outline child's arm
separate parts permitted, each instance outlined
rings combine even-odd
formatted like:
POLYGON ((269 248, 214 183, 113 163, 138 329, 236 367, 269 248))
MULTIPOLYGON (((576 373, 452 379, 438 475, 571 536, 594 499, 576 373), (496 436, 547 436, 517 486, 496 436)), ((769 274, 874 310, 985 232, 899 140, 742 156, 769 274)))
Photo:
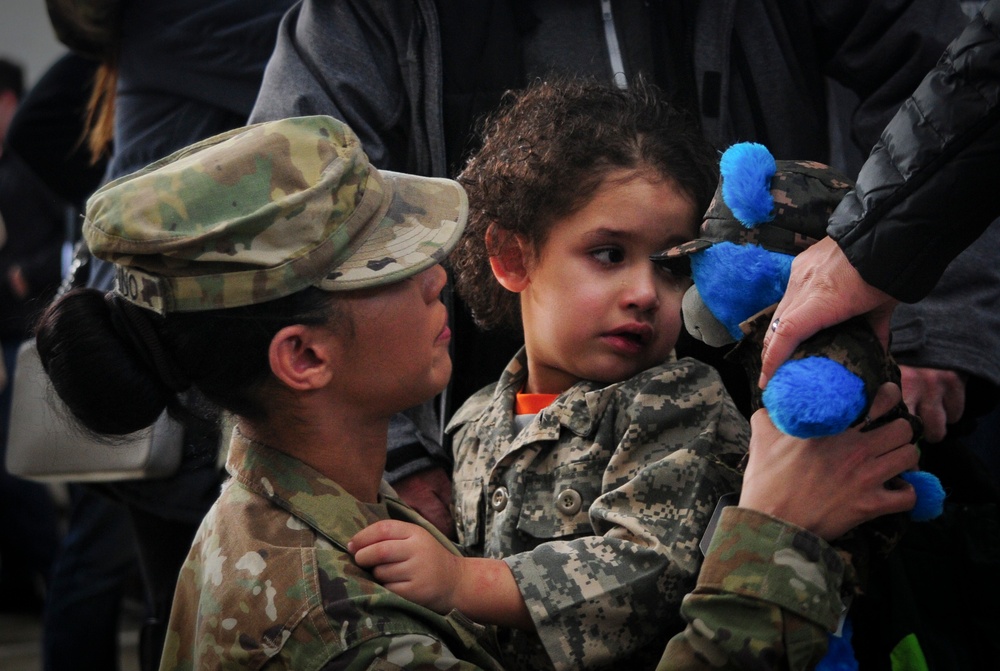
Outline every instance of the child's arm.
POLYGON ((358 565, 371 570, 377 581, 394 593, 443 615, 455 608, 476 622, 529 630, 535 629, 524 601, 507 564, 500 560, 456 556, 444 547, 425 530, 414 524, 392 520, 383 520, 370 525, 352 538, 347 546, 358 565))

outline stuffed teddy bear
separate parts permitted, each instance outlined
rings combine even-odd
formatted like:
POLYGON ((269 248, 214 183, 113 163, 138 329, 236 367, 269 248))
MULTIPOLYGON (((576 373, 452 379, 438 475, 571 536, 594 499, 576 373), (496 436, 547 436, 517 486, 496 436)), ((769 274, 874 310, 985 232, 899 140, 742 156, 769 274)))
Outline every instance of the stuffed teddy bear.
MULTIPOLYGON (((680 274, 690 274, 694 283, 684 296, 682 307, 685 326, 692 336, 715 348, 735 344, 726 357, 738 360, 749 374, 752 408, 766 407, 776 427, 787 434, 807 438, 836 434, 859 422, 874 426, 868 412, 877 389, 886 381, 900 382, 899 370, 865 319, 860 317, 824 330, 803 343, 774 374, 762 394, 755 384, 759 376, 762 343, 776 306, 786 289, 793 256, 825 236, 829 216, 853 183, 826 165, 803 161, 776 161, 764 145, 740 142, 723 153, 720 164, 721 183, 702 223, 699 238, 652 256, 654 262, 680 274)), ((903 531, 897 515, 866 524, 838 541, 862 584, 871 555, 886 554, 903 531)), ((932 474, 920 471, 900 474, 917 492, 917 504, 909 516, 914 521, 932 519, 942 513, 944 492, 938 479, 932 474)), ((848 636, 831 636, 828 653, 817 669, 856 669, 848 636)), ((878 423, 902 416, 910 420, 919 436, 919 420, 909 415, 902 401, 878 423)), ((849 633, 850 619, 843 625, 849 633)))
MULTIPOLYGON (((720 161, 721 184, 703 220, 700 238, 655 255, 652 260, 677 272, 689 272, 695 282, 683 299, 684 325, 693 336, 714 347, 737 343, 732 353, 747 368, 750 380, 755 382, 759 374, 761 343, 776 305, 786 289, 793 256, 826 235, 827 218, 853 183, 824 164, 800 161, 776 161, 764 145, 740 142, 724 152, 720 161)), ((870 422, 867 413, 877 388, 886 381, 900 382, 898 369, 864 318, 860 317, 822 331, 802 344, 772 377, 762 395, 754 384, 753 405, 766 407, 775 426, 788 435, 807 438, 837 434, 860 421, 870 422)), ((923 471, 901 474, 917 491, 918 502, 910 517, 915 520, 933 519, 941 513, 944 495, 937 477, 923 471)), ((912 419, 901 402, 890 418, 902 415, 912 419)))

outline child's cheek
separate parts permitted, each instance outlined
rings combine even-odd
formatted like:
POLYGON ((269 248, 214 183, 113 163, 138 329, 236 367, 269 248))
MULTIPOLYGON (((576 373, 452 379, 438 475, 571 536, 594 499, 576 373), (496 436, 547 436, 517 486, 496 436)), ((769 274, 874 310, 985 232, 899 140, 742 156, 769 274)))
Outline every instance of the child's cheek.
POLYGON ((681 306, 685 289, 678 288, 677 290, 667 292, 662 300, 658 316, 658 324, 666 352, 662 353, 666 356, 675 346, 680 335, 680 331, 683 327, 683 322, 681 306))

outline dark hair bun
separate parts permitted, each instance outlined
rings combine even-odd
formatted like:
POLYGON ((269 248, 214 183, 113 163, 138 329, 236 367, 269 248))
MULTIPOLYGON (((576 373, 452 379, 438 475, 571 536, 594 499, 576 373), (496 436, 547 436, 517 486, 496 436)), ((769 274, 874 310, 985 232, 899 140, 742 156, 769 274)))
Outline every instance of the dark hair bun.
POLYGON ((152 424, 175 395, 159 378, 130 343, 115 330, 102 293, 93 289, 75 289, 58 299, 44 311, 36 326, 36 339, 39 355, 56 391, 80 422, 89 430, 103 434, 122 435, 142 429, 152 424))

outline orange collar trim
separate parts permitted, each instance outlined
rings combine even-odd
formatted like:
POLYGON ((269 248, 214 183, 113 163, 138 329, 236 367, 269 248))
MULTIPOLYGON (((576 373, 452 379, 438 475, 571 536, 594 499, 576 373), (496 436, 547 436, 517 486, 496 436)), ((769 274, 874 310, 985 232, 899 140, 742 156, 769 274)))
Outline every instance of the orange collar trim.
POLYGON ((558 398, 559 394, 539 394, 520 393, 516 394, 515 413, 519 415, 526 414, 536 414, 543 409, 548 406, 558 398))

